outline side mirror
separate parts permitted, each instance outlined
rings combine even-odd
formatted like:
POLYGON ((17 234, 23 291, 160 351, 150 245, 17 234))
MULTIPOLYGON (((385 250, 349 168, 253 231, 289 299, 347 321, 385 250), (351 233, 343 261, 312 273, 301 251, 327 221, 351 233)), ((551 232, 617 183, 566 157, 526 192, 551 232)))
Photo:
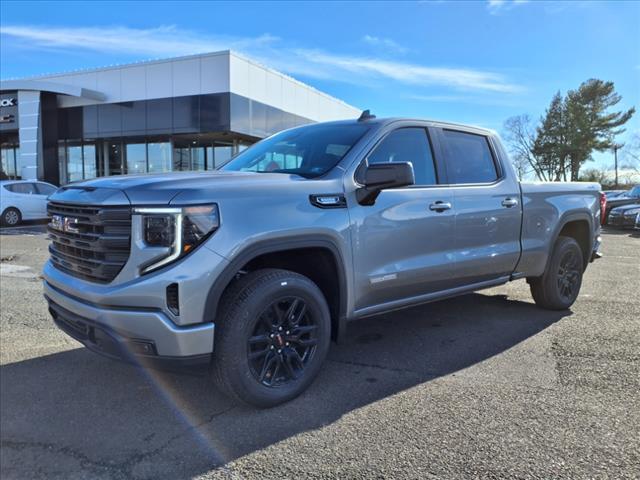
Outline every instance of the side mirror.
POLYGON ((367 165, 363 171, 361 183, 364 185, 356 191, 356 195, 358 202, 362 205, 373 205, 380 192, 385 189, 398 188, 415 184, 415 178, 412 162, 391 162, 367 165))

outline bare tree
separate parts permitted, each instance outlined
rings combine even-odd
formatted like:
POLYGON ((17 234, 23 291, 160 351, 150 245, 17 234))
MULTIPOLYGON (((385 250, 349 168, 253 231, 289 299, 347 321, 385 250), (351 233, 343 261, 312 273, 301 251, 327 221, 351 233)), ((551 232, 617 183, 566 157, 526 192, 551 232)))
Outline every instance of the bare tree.
POLYGON ((549 180, 547 173, 533 153, 533 149, 535 141, 535 128, 529 115, 524 114, 508 118, 504 123, 504 138, 507 143, 514 165, 521 179, 529 173, 534 172, 537 178, 542 181, 549 180))
POLYGON ((590 182, 594 182, 599 183, 604 186, 607 186, 611 184, 608 173, 606 169, 598 168, 591 168, 586 170, 579 176, 579 181, 590 182))
POLYGON ((640 132, 635 132, 621 150, 621 161, 622 159, 621 167, 625 169, 632 170, 636 172, 640 172, 640 132))

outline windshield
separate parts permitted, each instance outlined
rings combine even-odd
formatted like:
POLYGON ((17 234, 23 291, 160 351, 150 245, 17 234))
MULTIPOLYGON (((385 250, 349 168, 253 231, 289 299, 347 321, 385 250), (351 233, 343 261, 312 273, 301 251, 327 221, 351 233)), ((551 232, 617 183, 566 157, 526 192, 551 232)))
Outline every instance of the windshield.
POLYGON ((302 127, 282 132, 266 139, 246 150, 224 165, 220 170, 235 171, 243 171, 297 174, 307 178, 313 178, 323 175, 333 168, 348 152, 358 140, 362 137, 369 127, 361 124, 316 124, 302 127))
POLYGON ((635 186, 631 191, 627 193, 628 196, 633 198, 637 198, 640 197, 640 186, 635 186))

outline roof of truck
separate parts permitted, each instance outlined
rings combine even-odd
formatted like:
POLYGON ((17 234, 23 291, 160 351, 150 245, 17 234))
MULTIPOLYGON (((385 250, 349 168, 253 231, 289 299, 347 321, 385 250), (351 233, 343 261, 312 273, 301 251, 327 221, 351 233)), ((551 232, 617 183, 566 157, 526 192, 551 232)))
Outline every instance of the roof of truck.
POLYGON ((364 120, 353 119, 332 121, 330 122, 322 122, 329 124, 357 124, 361 123, 381 126, 397 122, 418 122, 431 124, 438 127, 445 128, 463 129, 487 135, 496 135, 495 131, 487 128, 471 125, 451 122, 431 119, 426 119, 406 117, 388 117, 384 118, 371 118, 364 120))

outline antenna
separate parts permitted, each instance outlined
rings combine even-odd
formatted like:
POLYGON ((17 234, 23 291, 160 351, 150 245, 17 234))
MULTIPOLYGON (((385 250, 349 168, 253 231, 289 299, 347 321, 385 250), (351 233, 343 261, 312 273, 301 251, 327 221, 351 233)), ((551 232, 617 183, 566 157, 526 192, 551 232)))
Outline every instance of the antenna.
POLYGON ((377 117, 375 115, 371 114, 369 109, 363 111, 358 119, 358 122, 362 122, 374 119, 377 117))

